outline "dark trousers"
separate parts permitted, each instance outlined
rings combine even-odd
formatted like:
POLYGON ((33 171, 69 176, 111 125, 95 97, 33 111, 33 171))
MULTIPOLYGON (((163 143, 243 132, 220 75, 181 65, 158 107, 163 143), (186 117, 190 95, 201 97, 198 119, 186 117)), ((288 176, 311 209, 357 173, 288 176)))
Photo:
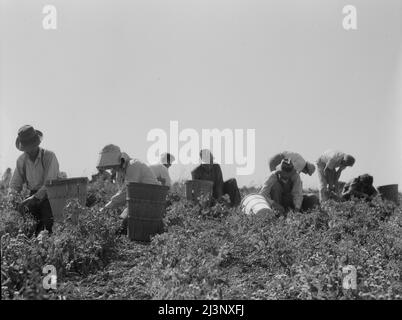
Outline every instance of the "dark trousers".
MULTIPOLYGON (((37 222, 35 232, 36 237, 41 231, 46 230, 50 233, 52 233, 53 220, 53 216, 52 211, 49 200, 46 198, 34 205, 31 205, 28 209, 30 214, 34 217, 37 222)), ((32 195, 36 192, 31 191, 31 195, 32 195)))
POLYGON ((223 194, 228 194, 230 198, 231 204, 233 206, 237 206, 239 205, 241 201, 241 197, 239 189, 237 183, 236 179, 230 179, 226 181, 225 181, 223 185, 223 194))

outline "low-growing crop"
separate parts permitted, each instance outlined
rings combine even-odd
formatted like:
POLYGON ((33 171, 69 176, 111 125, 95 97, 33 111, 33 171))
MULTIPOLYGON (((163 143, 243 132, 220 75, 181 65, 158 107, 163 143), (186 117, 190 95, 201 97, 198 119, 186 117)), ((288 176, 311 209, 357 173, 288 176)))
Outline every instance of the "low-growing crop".
POLYGON ((120 224, 119 211, 98 213, 115 190, 114 185, 91 185, 89 194, 94 201, 87 207, 82 207, 75 201, 70 201, 65 208, 65 222, 56 226, 51 236, 45 232, 36 238, 27 236, 33 220, 22 217, 4 197, 0 201, 1 212, 0 227, 2 257, 1 278, 3 299, 51 299, 61 295, 69 299, 313 299, 402 299, 402 208, 377 197, 372 202, 356 201, 341 202, 329 201, 317 208, 305 213, 290 212, 287 216, 277 218, 273 215, 246 215, 238 208, 230 208, 225 200, 210 207, 206 198, 195 202, 185 200, 182 185, 176 185, 168 197, 166 213, 164 218, 165 232, 154 236, 149 244, 137 243, 115 234, 120 224), (54 265, 57 270, 59 288, 55 291, 43 289, 43 270, 44 265, 54 265), (353 265, 357 271, 357 289, 346 289, 343 285, 344 276, 343 267, 353 265))

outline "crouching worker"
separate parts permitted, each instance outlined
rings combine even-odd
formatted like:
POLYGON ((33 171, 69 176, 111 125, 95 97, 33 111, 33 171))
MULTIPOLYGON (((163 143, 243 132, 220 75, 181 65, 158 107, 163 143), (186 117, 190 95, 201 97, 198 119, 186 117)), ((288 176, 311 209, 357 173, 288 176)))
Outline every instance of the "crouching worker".
POLYGON ((324 152, 321 156, 317 161, 317 169, 319 180, 319 192, 320 202, 325 201, 332 197, 333 198, 338 199, 338 192, 339 194, 338 185, 339 179, 342 172, 346 167, 351 167, 355 164, 355 160, 352 156, 339 151, 329 150, 324 152))
POLYGON ((275 171, 273 171, 265 182, 259 193, 264 196, 271 207, 281 215, 285 214, 290 210, 300 211, 303 202, 302 183, 299 175, 296 171, 292 163, 289 159, 283 159, 277 167, 275 171))
POLYGON ((16 148, 24 153, 17 159, 16 167, 10 182, 10 197, 13 197, 13 194, 22 192, 24 183, 30 192, 30 196, 21 202, 19 207, 20 211, 29 212, 37 221, 35 236, 45 229, 51 233, 53 224, 53 216, 51 207, 47 195, 45 183, 50 180, 59 178, 59 164, 57 158, 53 152, 39 147, 43 137, 42 131, 36 130, 31 126, 27 125, 20 128, 16 141, 16 148))
MULTIPOLYGON (((126 191, 128 183, 133 182, 148 184, 153 184, 160 185, 150 168, 144 163, 136 159, 131 159, 126 153, 122 152, 118 146, 110 144, 104 147, 101 151, 97 167, 101 169, 111 169, 116 171, 116 180, 119 190, 101 210, 101 212, 107 209, 115 209, 126 205, 126 191)), ((122 234, 127 234, 128 218, 128 209, 126 208, 120 216, 123 220, 122 225, 119 231, 122 234)))
POLYGON ((192 178, 194 180, 207 180, 213 182, 213 193, 212 195, 214 199, 219 201, 224 194, 228 194, 230 198, 231 206, 236 206, 240 204, 241 199, 240 192, 237 185, 237 181, 234 179, 230 179, 224 182, 221 168, 219 164, 214 162, 214 158, 210 150, 206 149, 202 149, 200 152, 200 156, 201 164, 197 167, 191 172, 192 178))
POLYGON ((373 184, 373 177, 368 174, 363 174, 353 179, 349 182, 345 184, 342 193, 342 199, 349 201, 353 196, 360 199, 364 199, 367 201, 371 201, 378 193, 373 184))

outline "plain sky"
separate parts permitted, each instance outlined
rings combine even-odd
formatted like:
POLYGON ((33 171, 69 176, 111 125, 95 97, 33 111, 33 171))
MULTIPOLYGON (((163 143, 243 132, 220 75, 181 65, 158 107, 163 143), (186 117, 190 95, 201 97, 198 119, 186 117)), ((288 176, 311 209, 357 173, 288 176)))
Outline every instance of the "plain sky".
MULTIPOLYGON (((356 166, 345 171, 341 179, 346 180, 363 173, 372 173, 376 185, 402 183, 402 0, 302 0, 63 0, 0 0, 0 171, 13 167, 20 152, 15 148, 15 137, 20 126, 30 124, 44 132, 43 146, 55 152, 62 168, 70 177, 94 174, 99 152, 104 145, 111 143, 117 144, 132 157, 146 161, 147 150, 153 144, 146 139, 150 129, 159 128, 169 131, 169 121, 178 120, 180 129, 193 128, 201 133, 201 129, 256 129, 256 166, 254 174, 236 177, 240 185, 261 184, 268 173, 268 158, 279 151, 290 150, 301 153, 307 160, 314 161, 327 149, 334 148, 356 156, 356 166), (342 7, 350 4, 357 8, 357 30, 344 31, 342 7), (43 30, 43 6, 51 4, 57 8, 57 30, 43 30)), ((188 179, 193 165, 185 166, 178 164, 171 168, 172 179, 188 179)), ((225 180, 236 175, 235 165, 222 165, 225 180)), ((318 181, 316 174, 311 177, 303 176, 304 186, 315 187, 318 181)))

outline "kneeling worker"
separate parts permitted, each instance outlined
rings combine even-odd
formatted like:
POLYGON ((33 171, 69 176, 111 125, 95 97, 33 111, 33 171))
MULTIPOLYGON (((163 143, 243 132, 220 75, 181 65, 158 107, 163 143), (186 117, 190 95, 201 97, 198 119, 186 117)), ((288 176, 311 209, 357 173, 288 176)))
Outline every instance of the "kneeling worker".
POLYGON ((273 209, 277 210, 282 215, 290 210, 300 211, 303 202, 302 183, 299 175, 294 168, 292 162, 288 159, 283 159, 277 167, 275 171, 273 171, 265 182, 259 193, 264 196, 273 209))
POLYGON ((224 194, 228 194, 230 199, 231 206, 237 206, 240 204, 241 198, 236 179, 230 179, 224 182, 221 168, 219 164, 214 162, 214 158, 210 150, 206 149, 202 149, 200 152, 200 156, 201 164, 197 167, 191 172, 192 178, 194 180, 207 180, 213 182, 213 198, 219 201, 224 194))
POLYGON ((347 167, 351 167, 354 165, 355 161, 354 157, 339 151, 329 150, 324 152, 317 161, 317 170, 319 181, 319 190, 320 202, 325 201, 329 199, 331 194, 332 195, 338 196, 338 184, 340 176, 343 170, 347 167))
MULTIPOLYGON (((126 205, 126 190, 128 182, 135 182, 139 183, 160 185, 151 169, 144 163, 136 159, 131 159, 127 154, 122 152, 118 146, 111 144, 104 147, 101 152, 97 167, 101 169, 111 169, 116 171, 116 180, 119 190, 101 210, 101 212, 107 209, 114 209, 126 205)), ((128 219, 128 211, 126 208, 121 215, 123 219, 122 227, 120 231, 125 234, 127 233, 128 219)))
POLYGON ((363 174, 352 180, 345 185, 342 192, 342 199, 349 200, 353 197, 364 199, 368 201, 372 200, 378 193, 373 184, 373 177, 368 174, 363 174))

